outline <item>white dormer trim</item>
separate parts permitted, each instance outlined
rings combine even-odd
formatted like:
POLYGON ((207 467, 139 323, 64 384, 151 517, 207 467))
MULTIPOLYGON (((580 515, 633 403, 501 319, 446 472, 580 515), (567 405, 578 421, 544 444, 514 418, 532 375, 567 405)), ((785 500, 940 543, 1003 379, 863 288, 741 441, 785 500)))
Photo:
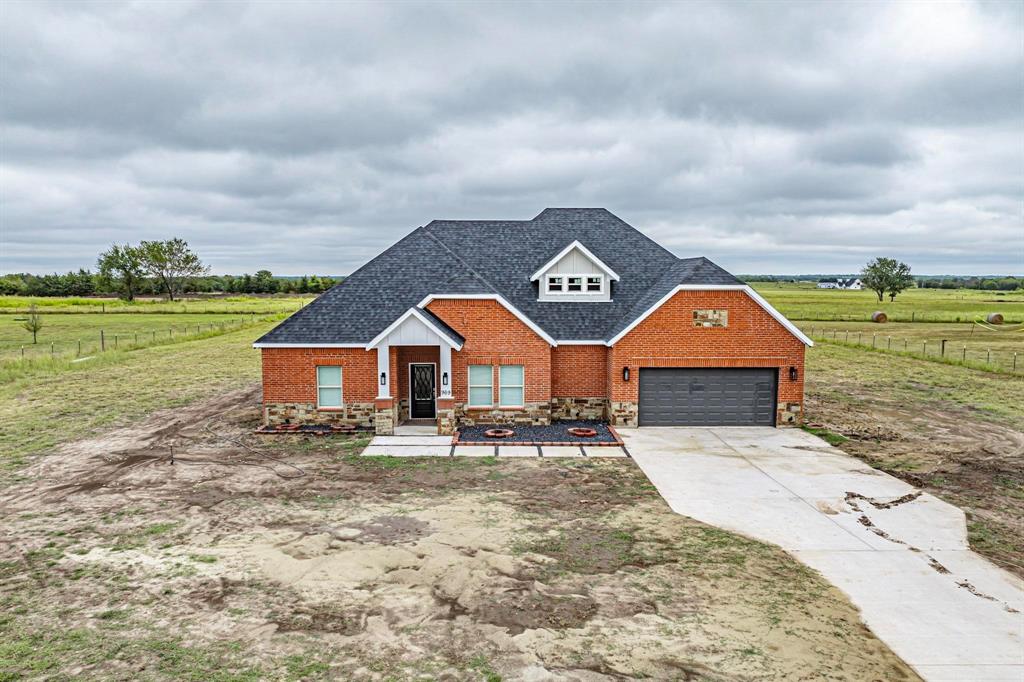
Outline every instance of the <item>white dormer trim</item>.
POLYGON ((539 280, 551 268, 566 255, 574 249, 578 249, 599 269, 604 272, 607 277, 610 281, 619 281, 620 279, 616 272, 604 263, 578 240, 575 240, 562 250, 537 270, 530 278, 531 282, 539 280))
POLYGON ((461 350, 462 344, 460 343, 426 317, 421 311, 414 307, 409 309, 365 346, 366 351, 371 350, 388 337, 391 333, 397 329, 408 319, 412 317, 419 321, 456 351, 461 350))

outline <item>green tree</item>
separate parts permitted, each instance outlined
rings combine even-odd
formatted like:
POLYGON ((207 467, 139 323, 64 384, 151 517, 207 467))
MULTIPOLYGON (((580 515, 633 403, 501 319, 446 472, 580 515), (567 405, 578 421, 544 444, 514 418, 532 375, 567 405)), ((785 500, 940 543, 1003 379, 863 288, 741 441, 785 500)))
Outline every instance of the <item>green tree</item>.
POLYGON ((878 258, 869 262, 862 271, 861 279, 864 286, 875 292, 879 302, 883 300, 884 295, 888 293, 891 301, 902 291, 914 285, 914 280, 911 274, 911 268, 906 264, 891 258, 878 258))
POLYGON ((119 297, 127 301, 132 301, 138 293, 145 277, 146 271, 142 258, 141 248, 128 245, 115 245, 100 254, 97 265, 102 281, 106 284, 113 285, 118 292, 119 297))
POLYGON ((142 241, 139 247, 141 261, 146 272, 158 282, 161 290, 167 295, 169 301, 174 301, 176 294, 180 293, 187 278, 202 276, 210 270, 188 246, 187 242, 179 238, 165 241, 142 241))
POLYGON ((33 334, 33 344, 37 344, 37 335, 44 325, 42 316, 38 314, 37 309, 35 304, 32 304, 29 309, 28 317, 22 322, 22 327, 33 334))

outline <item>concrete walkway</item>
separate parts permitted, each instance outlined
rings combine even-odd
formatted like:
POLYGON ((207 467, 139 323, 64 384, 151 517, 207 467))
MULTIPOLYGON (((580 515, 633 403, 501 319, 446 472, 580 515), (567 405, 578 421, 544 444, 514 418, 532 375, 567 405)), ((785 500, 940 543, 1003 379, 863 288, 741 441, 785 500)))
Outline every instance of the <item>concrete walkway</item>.
POLYGON ((926 680, 1024 680, 1024 583, 968 549, 963 511, 871 467, 801 430, 762 428, 645 428, 620 430, 628 451, 675 512, 782 547, 844 591, 861 610, 864 620, 873 631, 926 680))
POLYGON ((587 457, 600 458, 623 458, 627 456, 622 447, 602 446, 560 446, 504 445, 484 446, 452 445, 452 436, 422 435, 375 436, 361 454, 365 456, 385 456, 406 457, 429 456, 508 457, 577 458, 587 457))

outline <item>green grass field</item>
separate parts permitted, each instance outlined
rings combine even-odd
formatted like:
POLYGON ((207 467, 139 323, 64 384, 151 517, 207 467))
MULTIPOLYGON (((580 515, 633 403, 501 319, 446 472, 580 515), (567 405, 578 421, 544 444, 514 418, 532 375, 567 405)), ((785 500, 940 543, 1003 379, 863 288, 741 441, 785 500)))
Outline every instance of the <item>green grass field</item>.
POLYGON ((1001 327, 992 327, 970 323, 897 323, 877 324, 869 322, 801 322, 797 325, 812 338, 893 353, 905 353, 929 359, 963 364, 980 369, 1024 373, 1024 325, 1005 325, 1001 327))
POLYGON ((24 315, 12 314, 0 316, 0 362, 21 359, 23 347, 26 359, 49 357, 52 350, 55 355, 78 355, 80 347, 82 356, 95 354, 103 348, 110 350, 151 344, 237 327, 243 324, 270 317, 282 320, 283 314, 269 315, 242 312, 213 314, 186 313, 172 314, 125 313, 87 314, 40 312, 44 327, 37 333, 38 343, 33 345, 32 334, 23 328, 24 315))
POLYGON ((894 322, 970 322, 995 312, 1002 313, 1007 324, 1024 322, 1024 291, 1004 292, 970 290, 910 289, 900 294, 891 303, 887 297, 880 303, 872 291, 848 291, 817 289, 813 283, 762 283, 752 283, 752 287, 789 319, 803 321, 869 321, 872 313, 881 310, 894 322))
POLYGON ((114 298, 44 297, 0 296, 0 314, 23 314, 34 304, 41 313, 91 314, 97 313, 146 314, 252 314, 277 314, 294 312, 313 299, 313 295, 295 296, 278 296, 264 297, 239 295, 235 296, 214 298, 194 297, 172 302, 157 298, 138 299, 130 303, 114 298))
POLYGON ((273 326, 273 322, 264 322, 220 335, 130 351, 111 351, 91 362, 42 369, 29 375, 0 381, 0 423, 6 425, 0 431, 0 448, 5 469, 18 468, 27 455, 44 452, 57 444, 86 437, 98 430, 125 424, 161 408, 179 406, 259 381, 261 356, 249 346, 253 340, 273 326))

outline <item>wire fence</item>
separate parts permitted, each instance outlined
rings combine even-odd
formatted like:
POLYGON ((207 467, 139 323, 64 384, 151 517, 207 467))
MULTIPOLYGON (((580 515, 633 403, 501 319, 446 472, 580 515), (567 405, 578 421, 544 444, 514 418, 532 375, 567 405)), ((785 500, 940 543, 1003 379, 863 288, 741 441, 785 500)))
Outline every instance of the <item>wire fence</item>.
MULTIPOLYGON (((888 323, 968 323, 985 316, 988 312, 1002 312, 1005 324, 1016 324, 1024 322, 1024 314, 1017 309, 1008 313, 999 310, 975 311, 915 311, 891 310, 881 307, 877 309, 886 313, 888 323)), ((834 308, 815 309, 798 304, 790 306, 780 304, 776 306, 787 318, 796 321, 871 322, 875 310, 865 312, 845 313, 836 312, 834 308)))
POLYGON ((79 338, 22 345, 0 351, 0 362, 8 363, 31 362, 46 359, 76 360, 85 359, 105 352, 121 350, 131 350, 215 336, 245 328, 266 321, 279 319, 281 314, 258 315, 254 314, 203 323, 179 324, 144 330, 134 330, 124 331, 101 329, 82 334, 79 338))
POLYGON ((846 330, 810 326, 802 330, 813 339, 822 340, 848 346, 899 354, 929 360, 961 365, 985 371, 1007 373, 1024 374, 1024 345, 1018 350, 999 348, 993 349, 983 344, 950 339, 922 339, 902 337, 859 330, 846 330))

